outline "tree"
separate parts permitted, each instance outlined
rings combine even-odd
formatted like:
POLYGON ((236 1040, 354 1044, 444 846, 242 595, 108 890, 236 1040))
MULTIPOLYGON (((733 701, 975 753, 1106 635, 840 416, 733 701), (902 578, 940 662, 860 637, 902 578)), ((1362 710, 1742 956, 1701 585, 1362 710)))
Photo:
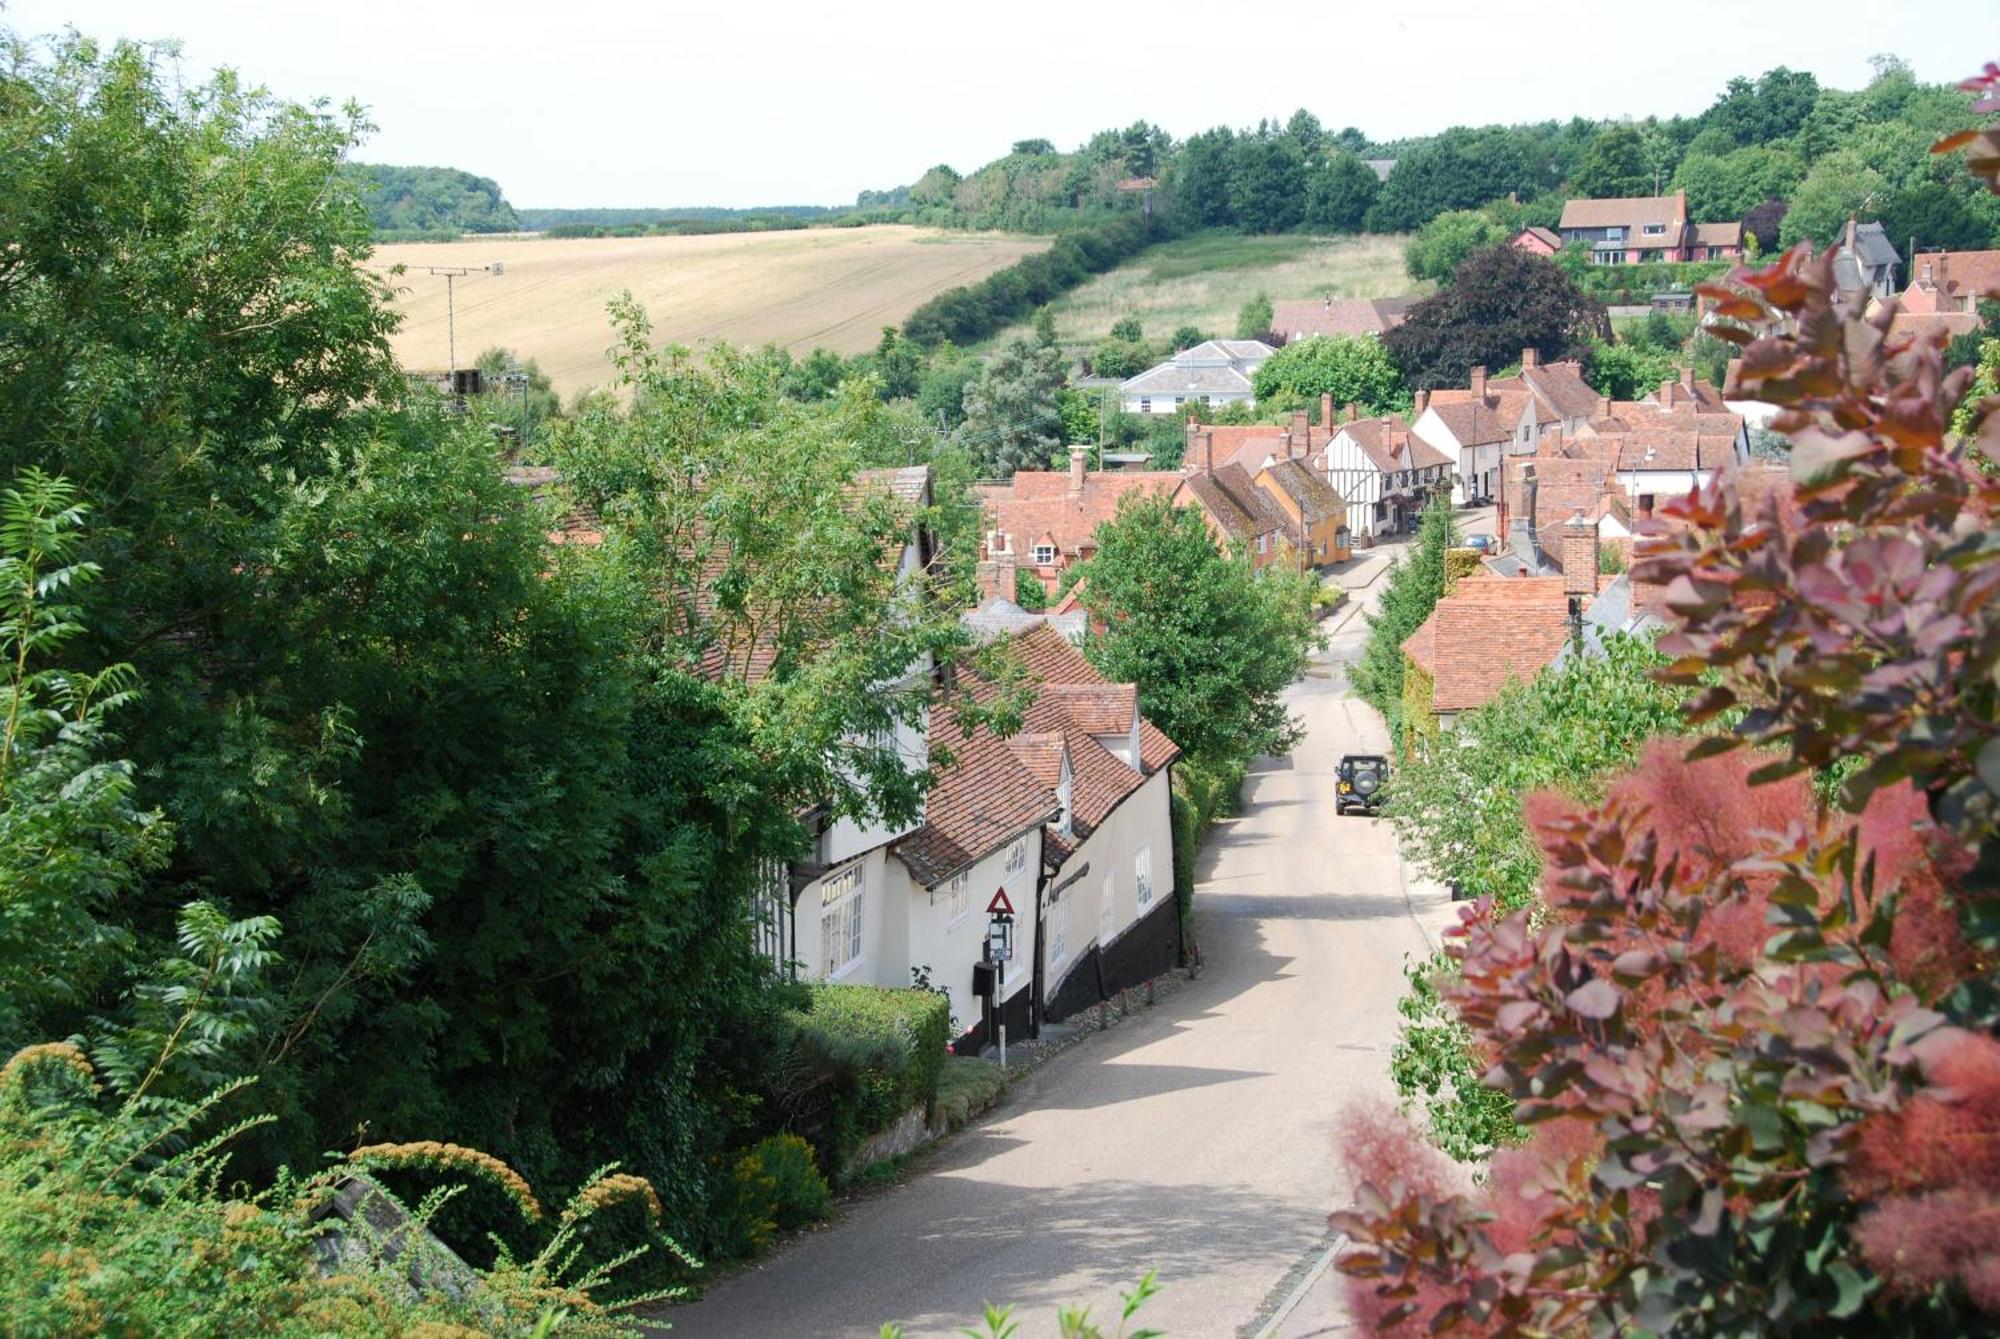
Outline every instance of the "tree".
POLYGON ((1253 383, 1259 401, 1282 399, 1310 402, 1330 393, 1336 405, 1359 404, 1367 414, 1381 414, 1407 407, 1408 397, 1398 370, 1379 340, 1371 336, 1321 336, 1286 344, 1258 368, 1253 383))
POLYGON ((1197 511, 1173 507, 1165 497, 1132 493, 1122 499, 1117 516, 1097 530, 1098 551, 1084 564, 1085 604, 1106 629, 1084 647, 1092 662, 1109 680, 1137 683, 1142 711, 1190 755, 1212 765, 1283 752, 1299 732, 1281 700, 1282 691, 1302 676, 1319 637, 1312 615, 1313 579, 1280 564, 1256 573, 1247 554, 1222 554, 1197 511))
POLYGON ((1679 361, 1676 352, 1622 342, 1596 346, 1589 378, 1590 385, 1601 394, 1616 400, 1636 400, 1678 375, 1679 361))
POLYGON ((927 419, 945 432, 956 428, 965 421, 965 391, 982 376, 985 367, 981 360, 951 351, 952 356, 940 356, 923 378, 917 392, 917 403, 927 419))
POLYGON ((1228 200, 1231 219, 1240 230, 1253 233, 1285 232, 1296 228, 1305 215, 1306 160, 1295 141, 1281 136, 1245 136, 1236 140, 1229 159, 1228 200))
POLYGON ((1144 339, 1142 324, 1136 316, 1128 314, 1113 324, 1109 333, 1112 339, 1136 343, 1144 339))
POLYGON ((1645 141, 1639 130, 1629 125, 1611 125, 1599 132, 1590 144, 1570 181, 1572 189, 1580 195, 1591 198, 1630 197, 1653 194, 1655 182, 1649 169, 1645 141))
POLYGON ((1372 168, 1351 153, 1342 152, 1331 155, 1309 172, 1306 183, 1306 200, 1303 223, 1309 230, 1342 233, 1359 232, 1380 188, 1380 181, 1372 168))
POLYGON ((1481 248, 1503 244, 1509 240, 1507 232, 1484 214, 1476 211, 1447 211, 1426 222, 1407 242, 1404 249, 1405 268, 1413 279, 1447 282, 1469 255, 1481 248))
POLYGON ((1822 249, 1841 239, 1849 216, 1873 214, 1875 202, 1885 200, 1889 193, 1886 178, 1856 152, 1844 149, 1823 156, 1789 197, 1788 207, 1780 224, 1779 243, 1787 248, 1802 240, 1810 240, 1822 249))
POLYGON ((1195 227, 1225 227, 1236 221, 1232 211, 1231 184, 1236 136, 1227 127, 1218 128, 1190 137, 1174 160, 1170 180, 1175 210, 1195 227))
POLYGON ((1931 181, 1919 181, 1890 195, 1881 207, 1879 219, 1889 237, 1909 262, 1911 238, 1921 249, 1974 250, 1989 248, 1996 238, 1991 224, 1974 211, 1963 194, 1931 181))
POLYGON ((1260 291, 1245 302, 1239 311, 1235 329, 1236 339, 1260 339, 1270 332, 1274 319, 1274 308, 1269 294, 1260 291))
POLYGON ((1010 150, 1011 155, 1034 157, 1055 155, 1056 149, 1052 142, 1045 138, 1032 138, 1014 142, 1010 150))
MULTIPOLYGON (((1788 256, 1718 298, 1725 329, 1744 348, 1743 391, 1784 406, 1772 425, 1793 440, 1788 483, 1772 489, 1728 473, 1675 502, 1633 575, 1675 591, 1663 679, 1690 692, 1686 720, 1711 734, 1689 749, 1663 741, 1599 803, 1536 800, 1528 812, 1545 860, 1544 913, 1473 914, 1453 952, 1461 978, 1445 992, 1532 1141, 1494 1160, 1488 1193, 1467 1199, 1382 1123, 1367 1125, 1360 1212, 1335 1218, 1360 1246, 1344 1263, 1362 1324, 1470 1325, 1494 1333, 1614 1331, 1918 1334, 1986 1331, 2000 1307, 1979 1263, 1995 1250, 2000 1168, 1964 1133, 2000 1122, 1995 869, 2000 869, 2000 791, 1991 778, 2000 623, 1989 599, 2000 483, 1947 427, 1971 380, 1923 344, 1885 357, 1886 333, 1842 304, 1827 260, 1788 256)), ((1992 402, 1970 406, 1974 435, 1991 433, 1992 402)), ((1974 167, 2000 186, 1986 131, 1974 167)), ((2000 72, 1970 82, 1990 95, 2000 72)))
POLYGON ((1287 122, 1284 134, 1297 146, 1306 163, 1316 163, 1327 141, 1327 135, 1318 118, 1304 108, 1294 112, 1287 122))
POLYGON ((1051 307, 1045 304, 1037 308, 1033 324, 1036 344, 1050 348, 1058 343, 1058 338, 1055 320, 1051 307))
POLYGON ((1584 295, 1556 263, 1506 245, 1473 252, 1443 291, 1412 306, 1403 324, 1385 332, 1381 339, 1414 389, 1464 385, 1472 366, 1504 367, 1519 357, 1522 348, 1534 348, 1551 359, 1569 350, 1585 333, 1605 333, 1607 324, 1602 306, 1584 295))
POLYGON ((1785 197, 1801 182, 1804 168, 1797 156, 1782 149, 1759 145, 1735 150, 1721 156, 1692 153, 1682 160, 1672 182, 1676 188, 1686 192, 1689 215, 1699 222, 1725 222, 1741 219, 1761 202, 1785 197))
POLYGON ((1701 117, 1703 128, 1716 130, 1740 146, 1767 144, 1794 134, 1812 113, 1820 91, 1816 78, 1809 72, 1794 72, 1781 65, 1763 74, 1755 81, 1740 77, 1730 79, 1725 91, 1701 117))
POLYGON ((1121 380, 1137 375, 1152 364, 1151 352, 1146 345, 1109 337, 1095 345, 1090 356, 1090 370, 1094 376, 1116 378, 1121 380))
POLYGON ((1746 241, 1754 238, 1761 254, 1771 254, 1779 249, 1782 220, 1788 208, 1787 202, 1779 199, 1767 199, 1752 208, 1742 217, 1746 241))
POLYGON ((1066 378, 1063 361, 1058 351, 1014 340, 991 358, 979 378, 964 388, 965 420, 954 433, 953 442, 969 453, 984 478, 1010 477, 1016 469, 1046 467, 1061 444, 1061 416, 1055 399, 1066 378))
POLYGON ((1377 610, 1367 616, 1369 632, 1361 657, 1350 670, 1351 683, 1359 694, 1395 725, 1399 723, 1406 661, 1402 645, 1428 619, 1446 590, 1446 551, 1456 543, 1457 533, 1448 501, 1436 497, 1424 508, 1417 542, 1391 565, 1377 610))
POLYGON ((1180 352, 1197 346, 1207 341, 1210 337, 1198 327, 1191 325, 1182 325, 1173 332, 1170 341, 1173 352, 1180 352))
POLYGON ((1554 182, 1536 177, 1515 133, 1496 127, 1474 130, 1455 126, 1435 138, 1416 145, 1399 157, 1368 212, 1367 229, 1379 232, 1412 230, 1447 210, 1475 208, 1513 192, 1530 197, 1554 182))

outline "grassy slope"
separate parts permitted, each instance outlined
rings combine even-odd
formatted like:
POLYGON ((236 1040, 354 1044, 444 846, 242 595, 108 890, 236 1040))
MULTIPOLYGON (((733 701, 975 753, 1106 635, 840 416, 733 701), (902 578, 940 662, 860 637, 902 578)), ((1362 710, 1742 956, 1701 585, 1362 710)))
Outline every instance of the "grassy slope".
MULTIPOLYGON (((1211 232, 1157 245, 1130 263, 1094 279, 1053 304, 1059 338, 1066 346, 1085 348, 1107 335, 1112 324, 1126 315, 1137 315, 1148 338, 1162 338, 1183 324, 1193 324, 1212 336, 1232 336, 1240 306, 1260 290, 1276 300, 1334 296, 1375 297, 1430 290, 1409 279, 1402 266, 1402 236, 1312 237, 1292 235, 1255 236, 1211 232)), ((1027 332, 1025 323, 1002 333, 1002 340, 1027 332)))

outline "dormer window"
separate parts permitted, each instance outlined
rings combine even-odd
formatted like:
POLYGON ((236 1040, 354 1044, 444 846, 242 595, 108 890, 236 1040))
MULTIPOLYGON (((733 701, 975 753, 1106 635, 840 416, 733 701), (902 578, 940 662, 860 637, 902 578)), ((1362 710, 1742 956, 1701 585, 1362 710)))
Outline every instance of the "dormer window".
POLYGON ((1665 232, 1665 225, 1662 223, 1650 223, 1643 226, 1644 235, 1649 236, 1663 236, 1665 232))
POLYGON ((1036 566, 1050 566, 1055 562, 1056 552, 1055 547, 1051 544, 1037 544, 1033 551, 1033 561, 1036 566))

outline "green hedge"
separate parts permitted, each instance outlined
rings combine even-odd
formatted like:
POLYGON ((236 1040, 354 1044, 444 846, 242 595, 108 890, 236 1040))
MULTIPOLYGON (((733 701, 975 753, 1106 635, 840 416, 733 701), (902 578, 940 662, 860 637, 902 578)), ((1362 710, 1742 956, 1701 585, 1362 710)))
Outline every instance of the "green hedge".
POLYGON ((1030 255, 975 284, 949 289, 921 305, 904 321, 904 337, 929 348, 948 340, 965 346, 1029 316, 1035 309, 1142 251, 1154 238, 1145 218, 1131 212, 1062 234, 1047 251, 1030 255))
POLYGON ((829 1177, 839 1184, 859 1170, 851 1164, 861 1143, 917 1106, 933 1111, 950 1036, 948 1005, 941 996, 920 990, 837 984, 812 986, 807 1010, 791 1017, 791 1032, 772 1068, 774 1095, 790 1129, 812 1142, 829 1177))
POLYGON ((1695 285, 1716 279, 1727 273, 1735 261, 1721 260, 1677 263, 1658 262, 1635 265, 1582 265, 1569 270, 1571 277, 1586 294, 1609 305, 1643 305, 1649 303, 1653 294, 1670 291, 1691 291, 1695 285))

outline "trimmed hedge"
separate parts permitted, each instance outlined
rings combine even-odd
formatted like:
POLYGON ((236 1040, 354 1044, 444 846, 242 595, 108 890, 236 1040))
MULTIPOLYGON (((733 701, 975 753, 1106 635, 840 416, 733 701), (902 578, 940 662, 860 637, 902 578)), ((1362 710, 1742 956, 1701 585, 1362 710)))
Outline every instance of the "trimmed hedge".
POLYGON ((1130 213, 1061 234, 1047 251, 1028 256, 975 284, 946 290, 918 307, 904 322, 903 336, 921 345, 932 348, 948 340, 962 345, 976 342, 1029 315, 1040 306, 1137 254, 1154 239, 1144 216, 1130 213))
POLYGON ((948 1006, 943 997, 922 990, 822 984, 811 987, 808 1009, 791 1017, 791 1034, 774 1069, 776 1096, 790 1129, 811 1141, 828 1176, 838 1185, 858 1170, 851 1163, 862 1141, 895 1122, 913 1106, 933 1112, 950 1033, 948 1006))

